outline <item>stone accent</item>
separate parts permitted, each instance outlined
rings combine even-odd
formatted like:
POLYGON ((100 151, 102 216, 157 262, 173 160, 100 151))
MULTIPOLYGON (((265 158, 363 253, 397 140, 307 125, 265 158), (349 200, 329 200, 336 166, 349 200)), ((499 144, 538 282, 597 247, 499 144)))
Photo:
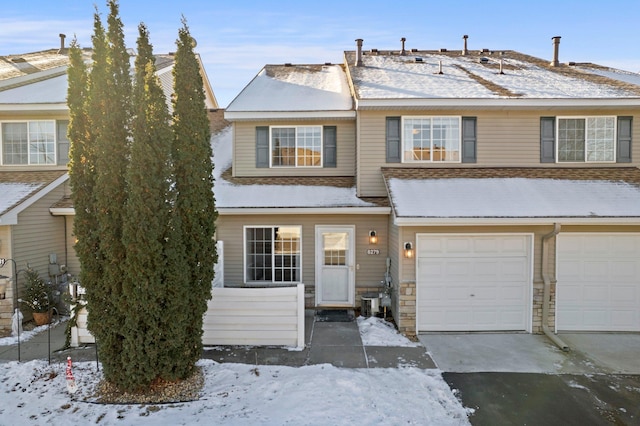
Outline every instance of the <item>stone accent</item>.
POLYGON ((397 298, 398 296, 399 314, 394 316, 397 323, 398 329, 405 336, 416 336, 416 282, 402 282, 399 286, 397 298))
POLYGON ((210 124, 210 129, 212 134, 216 134, 226 127, 230 125, 230 122, 224 119, 224 109, 213 109, 208 111, 208 116, 210 124))
MULTIPOLYGON (((534 283, 533 296, 532 330, 533 333, 538 334, 543 333, 542 324, 543 319, 542 316, 543 309, 542 308, 544 289, 544 283, 539 281, 534 283)), ((555 306, 556 302, 556 282, 552 280, 550 287, 550 296, 548 326, 550 330, 555 331, 555 314, 556 310, 555 306)))

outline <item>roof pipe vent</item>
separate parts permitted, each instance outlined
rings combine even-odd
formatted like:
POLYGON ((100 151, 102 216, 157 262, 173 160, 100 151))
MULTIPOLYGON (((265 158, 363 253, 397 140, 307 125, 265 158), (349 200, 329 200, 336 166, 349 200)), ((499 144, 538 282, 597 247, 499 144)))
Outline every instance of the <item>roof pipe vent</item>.
POLYGON ((469 36, 467 35, 463 35, 463 41, 464 39, 463 45, 463 49, 461 53, 465 56, 468 55, 467 41, 469 36))
POLYGON ((363 65, 362 56, 362 51, 363 39, 356 39, 357 49, 357 53, 355 67, 359 67, 363 65))
POLYGON ((402 37, 400 41, 401 41, 402 46, 400 54, 401 55, 403 56, 406 55, 405 45, 406 39, 405 37, 402 37))
POLYGON ((551 63, 550 62, 550 66, 554 67, 558 67, 560 65, 559 60, 559 47, 561 36, 556 36, 552 37, 554 48, 553 55, 553 59, 551 63))
POLYGON ((501 57, 499 67, 499 74, 503 75, 504 74, 503 67, 503 60, 501 57))
POLYGON ((60 40, 60 48, 58 52, 58 54, 61 54, 65 52, 65 41, 66 35, 62 33, 59 34, 60 40))
POLYGON ((438 69, 438 73, 436 73, 441 75, 443 74, 442 67, 442 61, 440 60, 438 64, 439 65, 438 69))

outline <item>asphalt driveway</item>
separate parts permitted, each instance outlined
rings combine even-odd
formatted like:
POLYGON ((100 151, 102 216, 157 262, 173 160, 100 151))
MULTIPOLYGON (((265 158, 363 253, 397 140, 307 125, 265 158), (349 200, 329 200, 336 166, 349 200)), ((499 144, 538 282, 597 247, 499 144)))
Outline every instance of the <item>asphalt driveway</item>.
POLYGON ((469 420, 475 425, 640 425, 640 334, 563 334, 559 336, 572 348, 571 352, 563 352, 542 335, 481 333, 477 334, 428 334, 419 336, 450 387, 456 390, 464 406, 476 410, 469 420))

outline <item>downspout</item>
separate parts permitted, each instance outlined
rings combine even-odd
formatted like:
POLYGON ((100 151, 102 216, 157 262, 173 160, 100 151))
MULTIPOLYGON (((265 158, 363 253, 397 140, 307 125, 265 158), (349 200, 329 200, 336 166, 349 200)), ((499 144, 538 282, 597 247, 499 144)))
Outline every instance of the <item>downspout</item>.
POLYGON ((548 271, 548 240, 556 236, 560 233, 561 225, 555 222, 553 231, 543 236, 542 241, 541 253, 542 259, 542 275, 544 286, 543 290, 542 311, 542 329, 544 334, 555 344, 562 350, 566 352, 570 350, 569 346, 565 343, 554 333, 548 327, 550 295, 550 288, 551 280, 548 271))

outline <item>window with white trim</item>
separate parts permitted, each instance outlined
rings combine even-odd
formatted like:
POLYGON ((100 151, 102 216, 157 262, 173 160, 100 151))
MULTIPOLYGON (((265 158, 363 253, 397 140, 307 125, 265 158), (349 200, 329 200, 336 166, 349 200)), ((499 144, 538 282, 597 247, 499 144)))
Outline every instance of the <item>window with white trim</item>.
POLYGON ((402 122, 403 162, 460 162, 461 140, 461 117, 422 117, 404 116, 402 122))
POLYGON ((1 124, 2 152, 2 164, 7 165, 51 165, 56 164, 55 121, 51 120, 36 120, 38 121, 18 122, 4 122, 1 124))
POLYGON ((270 129, 270 141, 271 163, 271 167, 322 167, 322 154, 323 150, 322 141, 322 126, 272 126, 270 129))
POLYGON ((558 162, 616 162, 616 116, 598 116, 596 117, 557 117, 557 156, 558 162))
POLYGON ((260 226, 258 227, 245 227, 245 282, 284 283, 297 283, 301 281, 301 226, 260 226))

